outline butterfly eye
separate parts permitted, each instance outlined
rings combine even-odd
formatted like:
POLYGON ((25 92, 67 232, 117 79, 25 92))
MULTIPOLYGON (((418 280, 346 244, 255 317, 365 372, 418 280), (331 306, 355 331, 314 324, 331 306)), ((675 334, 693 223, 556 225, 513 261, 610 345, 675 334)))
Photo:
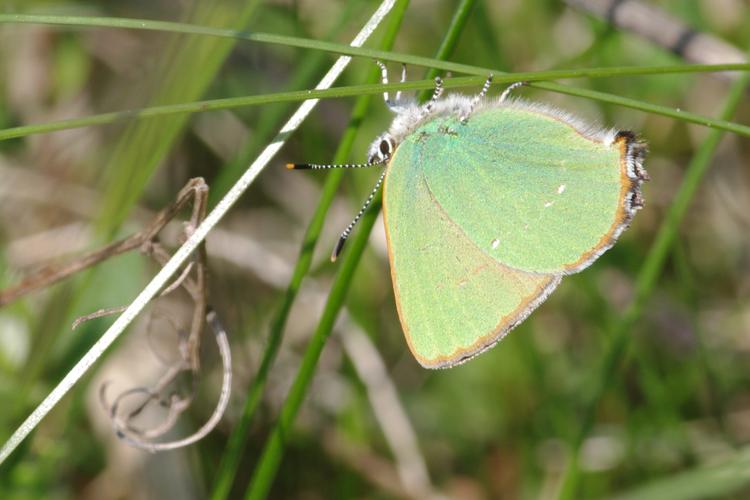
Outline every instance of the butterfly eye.
POLYGON ((392 145, 389 139, 383 139, 380 144, 379 147, 380 152, 384 158, 390 157, 392 145))

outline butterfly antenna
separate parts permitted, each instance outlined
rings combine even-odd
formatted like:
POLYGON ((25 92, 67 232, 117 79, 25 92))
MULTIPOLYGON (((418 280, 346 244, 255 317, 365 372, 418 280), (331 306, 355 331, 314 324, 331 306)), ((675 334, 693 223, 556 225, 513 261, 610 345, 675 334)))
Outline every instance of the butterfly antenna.
POLYGON ((521 82, 516 82, 512 84, 505 89, 501 95, 499 99, 499 102, 503 102, 507 99, 511 92, 518 88, 522 86, 528 85, 528 82, 523 81, 521 82))
POLYGON ((301 170, 310 169, 317 170, 341 168, 347 168, 351 169, 356 168, 366 168, 383 165, 384 161, 372 161, 372 162, 349 164, 323 164, 301 163, 287 163, 286 165, 287 169, 294 170, 301 170))
POLYGON ((335 262, 337 258, 340 254, 345 244, 353 229, 370 205, 374 197, 380 188, 385 177, 387 171, 384 171, 380 176, 373 189, 362 207, 352 221, 342 233, 331 255, 331 261, 335 262))
POLYGON ((472 100, 469 105, 468 109, 464 115, 460 117, 460 121, 462 124, 466 124, 470 115, 471 115, 474 109, 481 99, 485 97, 491 85, 493 79, 493 75, 489 74, 481 90, 472 100))

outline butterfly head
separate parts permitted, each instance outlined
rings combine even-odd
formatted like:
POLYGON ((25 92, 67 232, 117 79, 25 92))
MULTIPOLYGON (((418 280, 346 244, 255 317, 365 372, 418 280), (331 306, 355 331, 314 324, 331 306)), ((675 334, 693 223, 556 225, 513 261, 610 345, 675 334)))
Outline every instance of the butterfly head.
POLYGON ((391 157, 396 146, 396 142, 389 132, 387 132, 377 137, 371 144, 368 150, 368 162, 372 164, 379 164, 386 163, 391 157))

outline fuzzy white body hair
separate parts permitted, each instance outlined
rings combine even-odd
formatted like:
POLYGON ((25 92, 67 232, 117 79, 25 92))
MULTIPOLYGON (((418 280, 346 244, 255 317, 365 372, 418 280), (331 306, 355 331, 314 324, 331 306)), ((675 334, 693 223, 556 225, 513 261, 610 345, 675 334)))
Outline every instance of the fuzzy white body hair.
POLYGON ((518 98, 503 99, 504 94, 498 98, 479 98, 458 94, 452 94, 440 100, 433 99, 429 104, 418 104, 413 101, 401 101, 389 107, 397 114, 387 132, 380 135, 370 146, 370 158, 385 162, 402 141, 424 124, 437 118, 451 116, 458 118, 463 123, 470 122, 472 115, 490 109, 505 108, 545 115, 570 126, 583 136, 608 147, 613 145, 621 136, 625 134, 625 160, 626 174, 630 184, 627 195, 623 201, 625 216, 612 233, 611 238, 579 266, 562 272, 569 275, 578 272, 594 262, 601 254, 612 246, 620 235, 628 226, 634 215, 644 205, 640 189, 642 182, 650 178, 643 167, 643 161, 646 151, 646 145, 636 139, 632 133, 590 124, 572 114, 545 103, 533 102, 518 98))
POLYGON ((390 140, 394 149, 408 136, 424 124, 438 117, 449 116, 461 117, 470 120, 472 115, 487 109, 500 108, 518 109, 546 115, 566 123, 571 126, 584 136, 602 143, 608 146, 614 142, 617 133, 616 129, 606 128, 590 124, 570 113, 548 104, 528 101, 520 98, 503 99, 499 98, 483 98, 476 102, 474 97, 461 94, 450 94, 444 98, 433 102, 430 108, 426 108, 424 104, 420 104, 415 101, 402 101, 390 108, 397 114, 387 132, 375 138, 368 151, 370 157, 377 154, 382 140, 390 140))

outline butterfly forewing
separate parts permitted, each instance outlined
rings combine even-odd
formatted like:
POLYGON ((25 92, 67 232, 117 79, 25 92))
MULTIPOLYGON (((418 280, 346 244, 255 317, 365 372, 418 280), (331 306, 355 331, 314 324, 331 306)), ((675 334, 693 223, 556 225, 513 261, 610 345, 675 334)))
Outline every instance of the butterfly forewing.
POLYGON ((625 199, 633 183, 624 173, 623 148, 609 135, 607 145, 600 137, 590 138, 565 121, 551 115, 510 107, 495 107, 478 112, 464 125, 454 117, 437 118, 424 126, 404 142, 414 142, 417 160, 423 168, 429 191, 448 216, 479 249, 509 267, 529 272, 558 274, 580 270, 611 244, 625 221, 625 199))

